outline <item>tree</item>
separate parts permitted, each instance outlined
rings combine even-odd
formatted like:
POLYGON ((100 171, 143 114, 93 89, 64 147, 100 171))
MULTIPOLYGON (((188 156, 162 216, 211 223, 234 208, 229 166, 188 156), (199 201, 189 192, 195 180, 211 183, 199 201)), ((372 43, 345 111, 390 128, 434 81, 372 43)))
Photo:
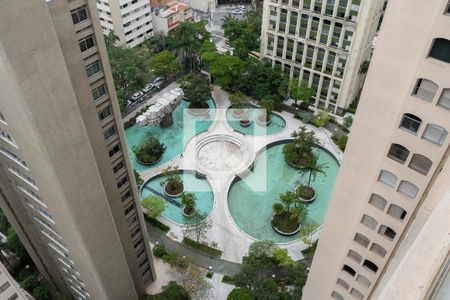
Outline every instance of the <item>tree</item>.
POLYGON ((246 63, 238 57, 225 54, 216 56, 214 60, 212 60, 209 71, 214 80, 215 83, 225 89, 234 89, 236 85, 240 79, 241 75, 245 68, 246 63))
POLYGON ((234 49, 234 53, 242 59, 247 59, 249 51, 258 51, 260 46, 260 36, 262 19, 261 12, 257 11, 248 11, 245 18, 243 20, 239 20, 229 15, 224 18, 222 27, 224 30, 224 35, 228 40, 230 44, 234 49))
POLYGON ((200 243, 200 239, 205 239, 206 237, 207 232, 211 229, 212 225, 211 219, 207 219, 207 215, 205 214, 199 215, 201 214, 197 214, 193 219, 188 222, 187 227, 183 230, 183 234, 186 236, 194 236, 195 239, 197 243, 200 243))
POLYGON ((165 201, 162 197, 155 195, 149 195, 142 200, 142 205, 146 210, 147 208, 147 215, 152 218, 156 218, 158 216, 164 211, 167 206, 166 202, 165 201))
POLYGON ((141 177, 139 172, 137 172, 134 168, 133 171, 135 179, 137 186, 141 186, 143 183, 143 181, 141 177))
POLYGON ((39 281, 36 275, 34 274, 29 276, 28 276, 20 282, 21 287, 29 292, 31 292, 37 287, 40 285, 39 281))
POLYGON ((274 256, 280 266, 293 266, 297 263, 289 256, 287 249, 283 249, 278 247, 276 247, 273 251, 274 256))
POLYGON ((168 284, 162 287, 162 292, 158 294, 154 295, 148 295, 143 298, 143 300, 190 300, 191 298, 185 289, 176 282, 171 280, 168 284))
POLYGON ((298 167, 302 166, 306 158, 313 155, 312 150, 315 145, 318 141, 315 135, 314 131, 307 131, 306 127, 302 126, 299 130, 294 131, 291 135, 293 139, 292 143, 286 144, 283 149, 283 151, 286 161, 298 167))
POLYGON ((184 210, 187 215, 191 215, 195 210, 196 204, 197 199, 195 194, 193 193, 188 193, 184 192, 181 196, 181 203, 184 207, 184 210))
POLYGON ((291 212, 290 219, 295 221, 298 220, 303 223, 305 223, 306 218, 308 214, 308 210, 307 206, 301 203, 297 203, 294 207, 291 212))
POLYGON ((0 232, 6 234, 10 226, 9 222, 7 218, 2 210, 0 210, 0 232))
POLYGON ((279 197, 279 202, 283 207, 284 211, 286 211, 289 213, 291 212, 291 208, 298 202, 298 197, 295 193, 291 191, 287 191, 285 194, 281 194, 279 197))
POLYGON ((208 102, 211 97, 211 89, 208 80, 206 76, 200 73, 190 73, 180 79, 180 86, 184 93, 185 99, 190 102, 189 108, 205 108, 209 107, 208 102))
POLYGON ((141 140, 138 144, 133 146, 132 149, 133 152, 136 156, 139 162, 150 164, 155 163, 160 159, 166 150, 166 146, 162 143, 155 137, 148 132, 141 140))
POLYGON ((176 273, 177 278, 181 285, 193 299, 211 299, 213 286, 205 279, 206 270, 202 269, 196 265, 191 262, 187 260, 187 264, 175 265, 176 273))
POLYGON ((157 76, 161 77, 168 78, 175 76, 179 72, 181 68, 181 64, 177 60, 175 56, 168 50, 163 51, 158 53, 151 57, 149 63, 150 70, 157 76))
POLYGON ((254 300, 254 299, 246 289, 239 288, 235 288, 228 294, 227 299, 228 300, 254 300))
POLYGON ((50 289, 48 285, 44 284, 45 285, 41 285, 33 289, 32 296, 37 300, 51 300, 52 298, 50 291, 50 289))
POLYGON ((265 110, 264 111, 263 116, 265 116, 267 122, 270 120, 272 112, 275 108, 275 104, 273 99, 267 98, 263 98, 260 103, 261 108, 265 110))
POLYGON ((166 177, 165 179, 166 189, 170 192, 175 192, 177 193, 182 191, 184 186, 178 168, 178 166, 169 165, 163 170, 162 174, 166 177))
POLYGON ((14 253, 18 260, 21 261, 28 260, 29 256, 25 248, 16 233, 12 228, 9 228, 7 234, 7 241, 4 247, 14 253))
POLYGON ((300 100, 304 102, 309 104, 311 97, 312 97, 316 94, 316 90, 313 88, 308 87, 308 85, 307 81, 301 81, 300 84, 296 81, 295 80, 290 82, 290 97, 294 99, 296 101, 296 105, 297 105, 297 101, 300 100))
POLYGON ((159 53, 162 51, 166 50, 170 50, 173 43, 172 38, 171 36, 166 36, 164 33, 160 32, 156 32, 154 35, 146 39, 142 44, 142 46, 146 48, 149 53, 151 55, 159 53))
POLYGON ((145 58, 140 55, 139 54, 137 47, 133 48, 128 48, 124 46, 116 46, 113 44, 108 43, 107 50, 110 62, 114 82, 122 111, 125 110, 126 100, 129 99, 134 92, 139 90, 144 86, 147 81, 148 77, 147 67, 145 62, 145 58))
POLYGON ((301 167, 300 165, 300 172, 304 173, 308 173, 308 177, 307 186, 311 188, 311 180, 315 180, 316 177, 318 173, 324 174, 326 176, 325 170, 327 167, 326 163, 320 164, 318 162, 316 155, 306 156, 305 158, 301 167))
POLYGON ((242 108, 246 106, 248 102, 248 98, 242 93, 239 91, 235 92, 237 93, 232 94, 229 98, 233 109, 237 109, 242 108))
POLYGON ((303 243, 309 247, 313 244, 312 235, 312 234, 318 227, 317 223, 313 222, 309 222, 311 223, 306 223, 301 226, 300 231, 300 235, 303 242, 303 243))
POLYGON ((200 49, 204 41, 209 40, 212 35, 205 29, 206 21, 201 21, 196 23, 190 22, 183 22, 173 30, 171 34, 173 42, 173 46, 176 52, 181 52, 182 59, 185 66, 185 70, 192 72, 197 70, 199 61, 200 49))
POLYGON ((350 128, 353 122, 353 117, 350 115, 347 116, 343 118, 344 124, 344 125, 346 128, 350 128))

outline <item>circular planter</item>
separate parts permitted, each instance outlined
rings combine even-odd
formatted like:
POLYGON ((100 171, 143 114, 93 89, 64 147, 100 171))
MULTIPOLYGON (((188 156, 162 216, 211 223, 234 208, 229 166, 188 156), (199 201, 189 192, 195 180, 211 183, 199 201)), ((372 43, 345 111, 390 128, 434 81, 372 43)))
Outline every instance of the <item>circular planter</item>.
POLYGON ((308 199, 304 198, 300 196, 299 197, 300 201, 306 204, 310 204, 310 203, 314 202, 317 196, 317 194, 315 190, 313 188, 305 186, 301 186, 301 187, 311 189, 314 193, 312 198, 308 199))
POLYGON ((194 208, 191 214, 189 214, 185 213, 185 208, 187 207, 183 206, 182 212, 183 216, 187 218, 191 217, 195 215, 196 211, 194 208))
POLYGON ((233 117, 238 118, 242 117, 245 113, 245 109, 235 109, 231 108, 231 113, 233 117))
POLYGON ((162 160, 163 156, 162 154, 159 159, 153 162, 149 163, 144 162, 140 161, 138 157, 136 155, 136 159, 138 163, 144 165, 148 166, 157 164, 158 163, 162 160))
POLYGON ((176 194, 172 194, 168 192, 167 193, 166 186, 167 188, 167 183, 164 187, 164 194, 167 196, 174 198, 179 197, 184 191, 184 185, 182 182, 183 187, 181 191, 182 192, 180 192, 176 194))
POLYGON ((187 109, 189 114, 196 116, 201 116, 209 114, 210 110, 209 106, 208 108, 189 108, 187 109))
POLYGON ((297 229, 291 232, 285 232, 281 230, 273 224, 273 219, 275 215, 274 213, 272 216, 271 225, 275 232, 276 232, 281 235, 286 236, 291 236, 295 235, 300 231, 301 225, 300 223, 297 229))
POLYGON ((249 120, 241 120, 240 122, 239 120, 240 126, 245 127, 249 127, 251 125, 251 121, 249 120))
POLYGON ((258 116, 257 121, 256 119, 257 124, 261 125, 262 126, 266 126, 270 125, 272 120, 270 119, 267 121, 263 116, 261 119, 261 116, 258 116))

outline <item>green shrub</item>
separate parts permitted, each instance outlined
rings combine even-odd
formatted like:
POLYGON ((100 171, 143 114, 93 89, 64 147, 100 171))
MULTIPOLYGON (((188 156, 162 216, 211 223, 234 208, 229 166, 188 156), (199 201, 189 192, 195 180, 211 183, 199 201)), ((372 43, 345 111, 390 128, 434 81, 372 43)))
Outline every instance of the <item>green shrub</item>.
POLYGON ((353 118, 350 114, 349 116, 347 116, 343 119, 344 121, 344 126, 347 128, 351 127, 351 126, 353 122, 353 118))
POLYGON ((332 139, 337 146, 343 151, 345 150, 348 139, 348 136, 346 135, 337 136, 339 135, 334 135, 333 134, 332 139))
POLYGON ((303 101, 299 104, 299 108, 302 110, 308 110, 309 106, 309 102, 305 101, 303 101))
POLYGON ((154 227, 161 230, 165 232, 168 232, 170 229, 170 227, 162 223, 156 219, 154 218, 152 218, 146 214, 144 214, 144 218, 146 221, 147 222, 154 227))
POLYGON ((153 255, 160 258, 167 254, 167 252, 164 245, 160 244, 158 244, 154 246, 153 251, 153 255))
POLYGON ((23 279, 20 283, 21 287, 29 292, 31 292, 37 287, 40 285, 39 281, 36 275, 33 274, 23 279))
POLYGON ((222 253, 223 252, 219 250, 202 244, 195 241, 189 238, 185 237, 184 236, 182 243, 187 245, 195 249, 203 252, 213 257, 220 257, 222 253))
POLYGON ((51 300, 52 298, 50 291, 50 289, 48 285, 44 284, 45 285, 41 285, 33 289, 32 293, 33 297, 37 300, 51 300))
POLYGON ((226 275, 224 275, 222 279, 222 282, 229 284, 233 284, 234 286, 234 277, 226 275))
POLYGON ((215 272, 208 272, 206 275, 207 278, 212 278, 214 273, 215 272))
POLYGON ((162 287, 162 292, 158 294, 154 295, 148 295, 144 297, 143 296, 143 300, 190 300, 191 298, 185 289, 174 281, 170 281, 167 285, 162 287))
POLYGON ((227 300, 252 300, 254 299, 249 293, 247 289, 241 288, 234 288, 230 293, 227 298, 227 300))
POLYGON ((318 117, 311 121, 313 122, 311 122, 314 126, 318 127, 321 127, 325 125, 327 122, 331 120, 331 116, 326 112, 320 112, 318 117))
POLYGON ((162 143, 155 137, 147 133, 142 139, 139 144, 132 147, 132 150, 140 162, 147 163, 154 163, 158 161, 166 150, 166 146, 162 143))

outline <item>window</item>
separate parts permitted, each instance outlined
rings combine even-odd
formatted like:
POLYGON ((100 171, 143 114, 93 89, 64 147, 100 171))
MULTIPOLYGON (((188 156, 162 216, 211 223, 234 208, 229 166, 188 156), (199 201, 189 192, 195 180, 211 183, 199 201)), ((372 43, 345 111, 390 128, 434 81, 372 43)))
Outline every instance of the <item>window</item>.
POLYGON ((384 258, 387 252, 384 247, 376 243, 373 243, 370 249, 370 251, 374 252, 375 253, 381 257, 384 258))
POLYGON ((96 100, 100 98, 105 95, 106 95, 106 89, 104 84, 101 85, 97 87, 92 90, 92 94, 95 101, 96 100))
POLYGON ((446 6, 444 14, 450 14, 450 1, 449 1, 446 6))
POLYGON ((387 203, 387 201, 382 197, 377 194, 372 194, 369 200, 369 203, 378 208, 382 210, 384 210, 385 207, 387 203))
POLYGON ((101 70, 100 62, 98 61, 95 62, 86 66, 86 72, 88 77, 91 77, 100 72, 101 70))
POLYGON ((13 300, 18 299, 18 294, 16 293, 12 294, 7 300, 13 300))
POLYGON ((361 223, 367 227, 373 230, 375 230, 377 226, 378 223, 377 222, 374 218, 368 215, 364 214, 361 220, 361 223))
POLYGON ((431 102, 434 98, 438 89, 438 85, 431 81, 426 79, 419 79, 413 91, 413 95, 421 99, 426 101, 431 102))
POLYGON ((5 282, 4 284, 0 286, 0 294, 4 292, 4 291, 10 287, 10 283, 9 282, 5 282))
POLYGON ((381 225, 379 230, 378 233, 384 236, 390 240, 393 240, 395 237, 396 236, 396 232, 391 228, 387 226, 383 225, 381 225))
POLYGON ((362 285, 367 288, 370 287, 371 283, 365 276, 359 274, 356 278, 356 281, 360 283, 362 285))
POLYGON ((121 170, 124 166, 124 162, 122 161, 121 161, 113 167, 113 171, 115 174, 121 170))
POLYGON ((116 132, 116 126, 114 125, 112 126, 106 130, 104 132, 104 136, 105 140, 109 139, 111 137, 115 134, 116 134, 117 130, 116 132))
POLYGON ((388 171, 384 170, 382 170, 377 180, 388 185, 389 186, 394 187, 397 181, 397 177, 392 173, 388 171))
POLYGON ((400 129, 401 128, 405 129, 413 133, 417 133, 418 130, 421 124, 422 120, 416 116, 412 114, 407 113, 403 115, 400 125, 400 129))
POLYGON ((121 196, 122 203, 123 202, 125 202, 130 196, 131 198, 131 192, 129 189, 126 193, 121 196))
POLYGON ((431 142, 436 144, 441 145, 443 144, 448 133, 445 129, 435 124, 428 124, 426 127, 422 137, 423 138, 431 142))
POLYGON ((349 250, 349 253, 348 251, 347 257, 351 258, 356 262, 359 264, 361 262, 362 258, 362 256, 360 254, 353 250, 349 250))
POLYGON ((405 195, 410 198, 414 199, 416 197, 419 190, 415 185, 407 181, 401 181, 400 183, 397 191, 405 195))
POLYGON ((354 239, 355 243, 356 242, 365 248, 367 248, 370 242, 368 238, 363 235, 359 233, 356 233, 354 239))
POLYGON ((112 111, 111 110, 111 106, 107 106, 107 107, 103 109, 98 113, 99 119, 101 121, 105 119, 106 118, 111 115, 112 111))
POLYGON ((84 52, 89 49, 95 46, 94 41, 94 40, 92 35, 91 35, 79 40, 79 44, 81 52, 84 52))
POLYGON ((124 177, 120 179, 117 183, 117 187, 120 188, 128 182, 128 180, 127 176, 124 176, 124 177))
POLYGON ((375 273, 378 271, 378 266, 374 263, 371 261, 366 259, 363 264, 363 266, 372 271, 375 273))
POLYGON ((342 295, 335 291, 333 291, 331 295, 332 298, 338 300, 344 300, 344 297, 342 295))
POLYGON ((87 11, 85 6, 81 6, 83 7, 79 7, 71 11, 72 20, 74 25, 79 23, 88 19, 88 16, 87 11))
POLYGON ((124 210, 125 215, 129 214, 135 207, 134 203, 133 205, 132 203, 130 206, 125 209, 125 212, 124 210))
POLYGON ((409 164, 409 168, 410 168, 424 175, 427 175, 432 165, 432 161, 428 158, 423 155, 419 154, 413 154, 412 158, 409 164))
POLYGON ((439 99, 438 104, 440 106, 445 108, 450 109, 450 89, 444 89, 439 99))
POLYGON ((336 283, 336 284, 341 286, 346 290, 348 290, 350 287, 348 283, 343 280, 339 278, 336 283))
POLYGON ((392 159, 402 164, 404 164, 406 161, 409 155, 409 150, 405 147, 399 144, 394 144, 396 143, 392 144, 390 148, 387 156, 392 159))
POLYGON ((449 40, 442 38, 439 38, 435 39, 430 52, 428 56, 442 61, 448 63, 450 63, 450 40, 449 40))
POLYGON ((355 298, 361 300, 365 299, 364 298, 364 295, 358 290, 354 288, 352 288, 350 292, 350 296, 351 295, 355 298))
POLYGON ((349 266, 345 264, 344 265, 342 268, 343 271, 347 273, 351 276, 354 277, 356 275, 356 271, 352 268, 349 266))
POLYGON ((113 148, 109 150, 109 156, 112 157, 116 154, 120 152, 120 148, 119 144, 116 144, 113 148))
POLYGON ((403 221, 407 214, 407 213, 404 209, 397 205, 393 204, 391 204, 388 209, 387 214, 388 214, 396 219, 403 221))

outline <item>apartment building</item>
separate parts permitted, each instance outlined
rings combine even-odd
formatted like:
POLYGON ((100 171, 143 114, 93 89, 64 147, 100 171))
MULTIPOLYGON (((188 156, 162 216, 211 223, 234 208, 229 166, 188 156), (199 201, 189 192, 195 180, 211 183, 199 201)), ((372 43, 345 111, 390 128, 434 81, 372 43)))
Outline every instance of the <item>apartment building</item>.
POLYGON ((166 34, 175 28, 182 23, 186 21, 193 21, 193 10, 186 4, 177 1, 173 1, 166 4, 165 8, 161 10, 157 9, 152 16, 153 23, 154 27, 154 32, 160 32, 166 34))
POLYGON ((14 279, 9 273, 4 265, 0 261, 0 299, 11 300, 26 300, 33 298, 27 294, 14 279))
POLYGON ((269 0, 264 2, 261 41, 261 57, 270 59, 274 65, 281 65, 285 72, 289 74, 291 78, 301 81, 307 81, 309 86, 314 87, 317 92, 311 104, 316 107, 337 113, 341 113, 358 97, 365 78, 365 73, 360 71, 362 66, 370 57, 372 42, 376 32, 385 1, 381 0, 269 0))
POLYGON ((97 8, 101 26, 104 35, 108 35, 111 32, 118 37, 118 45, 124 45, 128 47, 133 47, 138 45, 153 35, 153 28, 151 14, 151 9, 149 0, 96 0, 97 8))
POLYGON ((448 278, 450 245, 450 160, 450 75, 450 2, 446 0, 398 0, 389 2, 361 99, 343 161, 304 292, 304 299, 406 299, 410 300, 435 299, 447 299, 439 296, 450 292, 450 283, 448 278))
POLYGON ((133 173, 129 159, 117 99, 95 2, 91 0, 60 0, 42 1, 16 0, 0 3, 0 205, 41 273, 48 281, 64 293, 78 299, 137 299, 144 291, 146 284, 155 278, 149 244, 133 173))

